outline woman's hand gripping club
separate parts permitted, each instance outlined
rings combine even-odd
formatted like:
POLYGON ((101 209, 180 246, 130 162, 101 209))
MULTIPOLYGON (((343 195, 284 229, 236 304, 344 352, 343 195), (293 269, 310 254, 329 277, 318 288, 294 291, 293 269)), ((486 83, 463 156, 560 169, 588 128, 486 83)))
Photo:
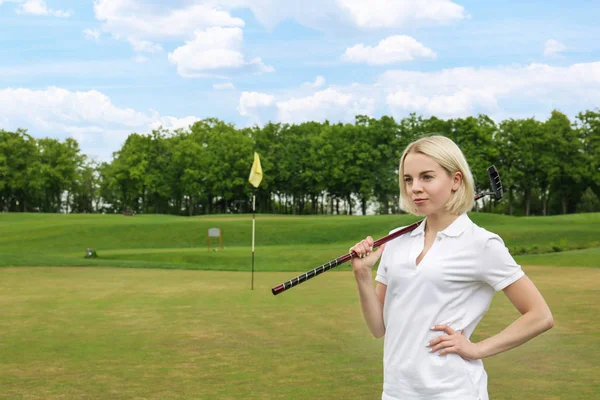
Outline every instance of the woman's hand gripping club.
POLYGON ((356 257, 352 257, 351 262, 354 273, 357 278, 372 280, 371 272, 372 268, 379 259, 385 247, 384 243, 373 252, 374 239, 369 235, 367 238, 359 242, 349 249, 350 254, 356 253, 356 257))

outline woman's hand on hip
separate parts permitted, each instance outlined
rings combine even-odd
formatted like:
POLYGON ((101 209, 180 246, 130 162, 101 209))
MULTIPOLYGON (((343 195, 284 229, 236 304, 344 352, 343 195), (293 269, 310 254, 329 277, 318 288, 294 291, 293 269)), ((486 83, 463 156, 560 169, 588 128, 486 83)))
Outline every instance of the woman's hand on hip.
POLYGON ((438 355, 441 356, 446 354, 453 353, 460 355, 463 359, 473 360, 480 359, 479 348, 477 344, 470 342, 468 338, 465 336, 464 331, 456 331, 448 325, 436 325, 430 329, 437 331, 443 331, 447 335, 443 335, 431 340, 427 345, 432 353, 439 351, 438 355))

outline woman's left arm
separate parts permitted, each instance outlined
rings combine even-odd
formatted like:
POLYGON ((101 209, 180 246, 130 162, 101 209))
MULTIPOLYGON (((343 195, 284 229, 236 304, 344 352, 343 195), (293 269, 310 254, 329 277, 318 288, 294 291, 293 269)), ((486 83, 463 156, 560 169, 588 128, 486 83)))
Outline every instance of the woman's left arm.
POLYGON ((501 332, 482 341, 476 344, 478 348, 479 358, 485 358, 514 348, 526 342, 544 332, 550 329, 554 326, 554 320, 551 312, 545 300, 534 284, 526 275, 502 290, 515 307, 521 314, 523 315, 501 332))
POLYGON ((447 325, 436 325, 431 330, 444 331, 446 335, 438 337, 427 344, 431 352, 439 351, 439 355, 450 353, 456 353, 466 359, 482 359, 514 348, 528 341, 538 335, 552 328, 554 324, 553 317, 549 308, 541 294, 533 283, 526 275, 502 290, 522 316, 502 331, 495 335, 476 343, 470 342, 462 332, 457 332, 447 325))

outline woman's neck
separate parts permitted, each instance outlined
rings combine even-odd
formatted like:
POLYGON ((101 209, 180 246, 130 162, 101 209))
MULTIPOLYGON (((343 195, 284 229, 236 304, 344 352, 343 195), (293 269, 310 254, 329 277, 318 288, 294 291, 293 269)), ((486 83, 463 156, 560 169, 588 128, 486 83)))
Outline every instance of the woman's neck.
POLYGON ((425 234, 428 235, 432 234, 434 235, 444 230, 454 222, 458 217, 458 215, 446 213, 441 215, 437 214, 432 214, 427 216, 426 224, 425 229, 425 234))

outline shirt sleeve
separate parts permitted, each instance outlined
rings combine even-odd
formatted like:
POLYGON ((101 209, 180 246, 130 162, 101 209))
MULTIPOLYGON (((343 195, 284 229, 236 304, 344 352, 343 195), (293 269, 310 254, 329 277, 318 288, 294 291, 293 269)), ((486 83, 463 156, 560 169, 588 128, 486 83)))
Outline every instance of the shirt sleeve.
MULTIPOLYGON (((389 266, 388 260, 390 256, 392 244, 393 241, 387 243, 386 248, 385 248, 379 261, 379 264, 376 275, 375 280, 387 286, 388 284, 388 273, 387 275, 388 268, 388 264, 389 266)), ((397 228, 390 231, 389 234, 391 234, 406 227, 405 225, 401 227, 397 228)), ((397 238, 393 240, 399 240, 397 238)))
POLYGON ((486 240, 483 251, 480 265, 481 279, 493 287, 495 291, 501 290, 513 283, 525 275, 520 266, 514 259, 502 240, 499 236, 495 235, 486 240))

